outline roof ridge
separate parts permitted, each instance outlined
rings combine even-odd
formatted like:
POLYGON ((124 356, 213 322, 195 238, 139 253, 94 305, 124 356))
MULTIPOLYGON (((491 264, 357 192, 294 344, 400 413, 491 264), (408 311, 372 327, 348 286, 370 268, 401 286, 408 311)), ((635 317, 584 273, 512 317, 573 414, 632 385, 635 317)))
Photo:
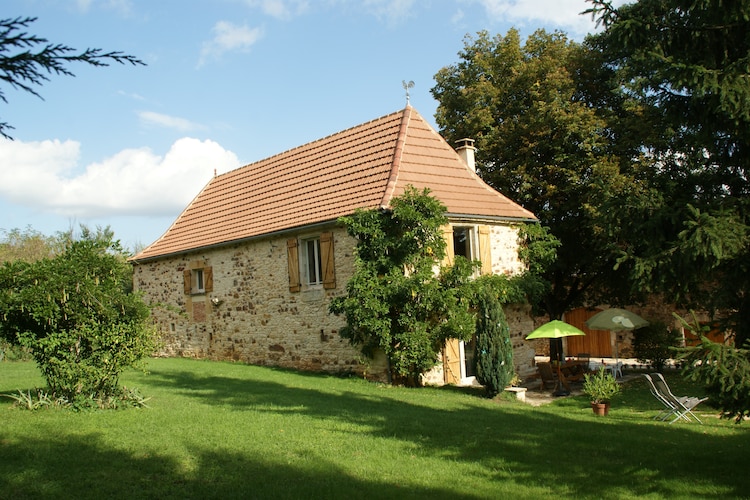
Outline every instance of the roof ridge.
POLYGON ((399 170, 411 116, 412 107, 407 104, 403 111, 402 117, 392 163, 391 168, 383 197, 380 205, 382 209, 390 206, 390 202, 397 186, 399 170))

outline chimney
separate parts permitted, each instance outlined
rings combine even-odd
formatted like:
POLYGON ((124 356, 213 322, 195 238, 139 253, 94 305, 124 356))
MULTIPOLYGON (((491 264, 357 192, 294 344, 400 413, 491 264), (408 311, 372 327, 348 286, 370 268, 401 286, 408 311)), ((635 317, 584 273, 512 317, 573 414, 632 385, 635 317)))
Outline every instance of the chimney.
POLYGON ((456 141, 457 146, 456 151, 461 158, 472 171, 476 173, 475 154, 476 149, 474 146, 474 140, 469 138, 464 138, 456 141))

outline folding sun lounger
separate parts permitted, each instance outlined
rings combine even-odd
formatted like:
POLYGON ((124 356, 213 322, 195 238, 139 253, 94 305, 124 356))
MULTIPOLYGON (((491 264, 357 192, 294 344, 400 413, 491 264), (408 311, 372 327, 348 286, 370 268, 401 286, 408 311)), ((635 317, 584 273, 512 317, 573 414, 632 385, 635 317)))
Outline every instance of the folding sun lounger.
POLYGON ((655 398, 665 406, 665 410, 659 413, 655 418, 665 420, 674 414, 675 418, 669 423, 671 424, 680 419, 690 422, 690 416, 702 424, 701 420, 692 412, 693 409, 709 398, 682 397, 678 397, 673 394, 669 388, 663 376, 659 373, 655 373, 651 375, 644 374, 650 385, 650 389, 655 398))

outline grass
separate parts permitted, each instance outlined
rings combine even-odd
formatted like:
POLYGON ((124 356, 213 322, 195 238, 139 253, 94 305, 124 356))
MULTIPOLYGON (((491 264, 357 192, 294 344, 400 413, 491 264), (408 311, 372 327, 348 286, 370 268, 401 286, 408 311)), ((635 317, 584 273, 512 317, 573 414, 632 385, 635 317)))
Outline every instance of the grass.
MULTIPOLYGON (((715 418, 717 413, 706 405, 699 408, 704 425, 652 421, 659 408, 640 379, 629 383, 614 401, 609 417, 594 417, 585 397, 565 398, 539 408, 508 399, 485 400, 476 393, 455 388, 405 389, 315 374, 305 374, 239 364, 178 359, 157 359, 149 361, 149 375, 129 371, 120 381, 150 397, 150 408, 76 413, 57 409, 26 411, 13 407, 10 398, 0 398, 0 498, 202 498, 536 498, 547 496, 570 498, 750 498, 750 476, 739 471, 750 446, 750 427, 715 418)), ((0 362, 0 393, 13 393, 44 385, 32 362, 0 362)), ((674 375, 668 379, 675 393, 697 393, 674 375)))

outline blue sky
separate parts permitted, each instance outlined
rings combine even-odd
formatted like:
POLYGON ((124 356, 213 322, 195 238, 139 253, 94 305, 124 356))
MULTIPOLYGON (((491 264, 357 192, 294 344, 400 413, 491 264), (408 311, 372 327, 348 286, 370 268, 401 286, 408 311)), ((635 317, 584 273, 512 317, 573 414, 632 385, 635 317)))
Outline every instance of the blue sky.
POLYGON ((12 142, 0 139, 0 228, 4 230, 29 227, 46 234, 77 228, 79 224, 110 226, 125 246, 147 245, 159 237, 212 176, 264 158, 398 110, 406 105, 402 81, 414 81, 410 104, 433 124, 437 104, 429 94, 439 68, 456 63, 466 35, 483 30, 502 35, 515 26, 525 36, 538 28, 561 29, 578 41, 595 26, 590 17, 578 15, 590 5, 580 0, 3 0, 2 18, 39 17, 28 31, 51 41, 82 49, 89 47, 123 51, 147 62, 145 67, 114 65, 104 69, 71 64, 75 78, 52 75, 38 91, 45 100, 3 86, 8 103, 0 103, 0 119, 14 126, 12 142))

